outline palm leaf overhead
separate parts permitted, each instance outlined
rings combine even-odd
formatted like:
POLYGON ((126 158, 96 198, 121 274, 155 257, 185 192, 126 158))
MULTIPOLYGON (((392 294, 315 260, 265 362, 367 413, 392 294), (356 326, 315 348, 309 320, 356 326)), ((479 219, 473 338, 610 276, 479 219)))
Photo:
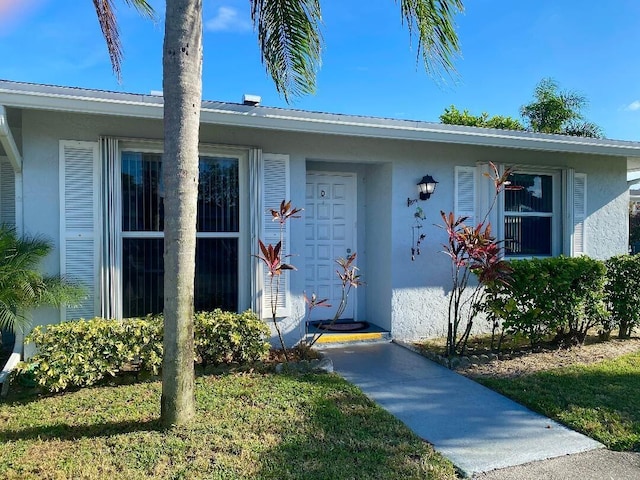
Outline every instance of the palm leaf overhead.
POLYGON ((320 34, 321 14, 319 0, 250 0, 252 20, 256 29, 261 49, 261 58, 274 82, 277 90, 288 102, 291 97, 315 92, 316 74, 320 61, 322 39, 320 34))
POLYGON ((401 6, 402 21, 407 24, 411 38, 417 36, 417 54, 422 56, 427 73, 433 77, 441 72, 451 72, 455 71, 453 63, 454 58, 459 55, 460 49, 455 27, 454 16, 464 10, 462 0, 400 0, 401 6))
MULTIPOLYGON (((119 30, 115 13, 115 8, 113 4, 113 0, 93 0, 95 9, 102 32, 106 42, 109 55, 111 60, 113 71, 119 82, 121 78, 121 64, 123 56, 119 30)), ((150 18, 154 18, 154 10, 146 0, 124 0, 126 4, 135 8, 144 16, 150 18)))

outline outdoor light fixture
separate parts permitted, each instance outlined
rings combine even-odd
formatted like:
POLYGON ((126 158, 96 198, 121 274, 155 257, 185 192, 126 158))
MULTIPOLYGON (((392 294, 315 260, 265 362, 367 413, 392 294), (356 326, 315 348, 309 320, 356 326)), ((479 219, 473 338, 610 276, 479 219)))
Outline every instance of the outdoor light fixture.
MULTIPOLYGON (((431 194, 433 194, 435 190, 437 182, 431 175, 425 175, 420 181, 417 185, 419 190, 419 199, 424 201, 430 198, 431 194)), ((407 205, 410 206, 419 200, 407 198, 407 205)))

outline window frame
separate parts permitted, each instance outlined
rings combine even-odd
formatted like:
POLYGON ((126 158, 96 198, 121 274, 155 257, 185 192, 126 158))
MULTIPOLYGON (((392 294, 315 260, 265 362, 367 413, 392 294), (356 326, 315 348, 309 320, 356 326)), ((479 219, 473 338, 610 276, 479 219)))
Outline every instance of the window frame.
MULTIPOLYGON (((248 278, 250 270, 250 257, 249 232, 250 227, 248 186, 249 182, 249 149, 245 147, 237 147, 212 144, 199 144, 199 157, 237 158, 238 162, 238 185, 239 217, 238 232, 196 232, 196 239, 235 238, 238 242, 238 272, 237 299, 238 311, 242 311, 250 307, 251 295, 248 282, 241 281, 248 278)), ((122 152, 146 153, 163 155, 163 145, 161 141, 153 140, 120 140, 118 148, 118 171, 122 173, 122 152)), ((164 231, 124 231, 122 224, 122 203, 115 214, 118 218, 117 234, 121 245, 124 238, 134 238, 145 239, 164 238, 164 231)), ((118 288, 122 291, 123 287, 122 280, 123 264, 124 258, 119 258, 119 269, 118 288)), ((122 200, 121 181, 117 183, 118 197, 122 200)), ((121 298, 121 303, 125 300, 121 298)))
POLYGON ((563 200, 563 190, 562 171, 561 169, 518 166, 512 166, 512 173, 517 174, 531 175, 550 176, 552 180, 552 212, 519 212, 507 211, 505 207, 506 198, 504 190, 500 196, 499 207, 499 226, 500 230, 498 238, 505 242, 505 221, 507 217, 551 218, 551 254, 545 254, 528 255, 524 254, 507 254, 506 249, 503 248, 505 259, 512 260, 534 258, 545 258, 559 256, 562 252, 563 239, 562 224, 563 200))

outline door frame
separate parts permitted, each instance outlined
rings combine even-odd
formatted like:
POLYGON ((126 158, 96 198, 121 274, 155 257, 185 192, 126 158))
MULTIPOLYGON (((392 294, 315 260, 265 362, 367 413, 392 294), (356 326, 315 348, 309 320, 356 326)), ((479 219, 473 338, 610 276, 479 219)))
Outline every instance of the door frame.
MULTIPOLYGON (((353 251, 357 252, 358 239, 357 236, 358 212, 358 189, 357 172, 351 171, 307 170, 305 176, 305 186, 310 175, 311 176, 331 176, 346 177, 351 179, 353 184, 353 203, 349 208, 351 211, 353 223, 351 227, 352 229, 352 237, 353 251)), ((357 289, 355 289, 355 295, 352 291, 349 299, 349 303, 353 308, 353 321, 358 321, 358 300, 357 289)), ((358 260, 356 260, 356 267, 358 264, 358 260)), ((305 200, 305 208, 306 206, 306 198, 305 200)))

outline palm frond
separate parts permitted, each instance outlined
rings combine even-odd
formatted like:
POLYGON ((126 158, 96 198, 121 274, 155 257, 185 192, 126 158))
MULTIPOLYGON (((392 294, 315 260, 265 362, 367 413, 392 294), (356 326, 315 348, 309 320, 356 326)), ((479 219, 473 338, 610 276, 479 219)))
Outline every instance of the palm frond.
MULTIPOLYGON (((121 66, 123 55, 122 47, 120 39, 120 33, 115 12, 115 8, 113 4, 113 0, 93 0, 94 5, 100 27, 107 45, 107 47, 114 73, 119 81, 121 80, 121 66)), ((149 18, 154 18, 154 11, 150 4, 145 0, 124 0, 126 4, 135 8, 142 15, 149 18)))
POLYGON ((19 312, 44 305, 59 306, 63 304, 79 304, 85 292, 80 286, 59 277, 45 277, 37 270, 40 260, 52 250, 52 244, 42 237, 18 237, 14 229, 5 225, 0 225, 0 328, 13 328, 17 327, 23 329, 28 325, 28 319, 19 312))
POLYGON ((427 73, 432 76, 442 76, 443 72, 450 74, 455 71, 454 62, 455 57, 459 55, 460 49, 457 35, 455 29, 455 15, 463 11, 463 5, 461 0, 400 0, 401 6, 402 21, 407 24, 411 38, 417 37, 417 57, 422 57, 427 73))
POLYGON ((262 61, 273 80, 278 91, 289 102, 291 97, 314 93, 316 84, 316 75, 320 62, 322 40, 320 31, 321 17, 319 0, 250 0, 252 21, 258 34, 262 61))

